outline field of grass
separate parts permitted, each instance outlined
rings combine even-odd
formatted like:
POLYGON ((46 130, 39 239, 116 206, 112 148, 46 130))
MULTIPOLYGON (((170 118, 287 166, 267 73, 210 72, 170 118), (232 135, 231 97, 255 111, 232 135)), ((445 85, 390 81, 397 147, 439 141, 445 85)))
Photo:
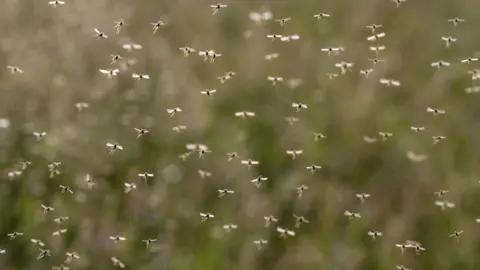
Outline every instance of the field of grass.
POLYGON ((45 0, 4 0, 0 14, 0 118, 10 120, 0 128, 0 251, 0 270, 47 269, 64 264, 66 253, 75 251, 81 258, 64 265, 74 269, 116 269, 110 258, 118 258, 129 269, 213 270, 294 269, 357 270, 395 269, 401 265, 413 270, 480 269, 480 226, 475 219, 480 217, 480 97, 464 90, 480 84, 468 71, 480 68, 480 62, 461 63, 469 57, 480 57, 480 37, 478 33, 480 1, 472 0, 405 1, 398 6, 389 0, 231 0, 212 17, 211 0, 65 0, 65 4, 54 7, 45 0), (199 50, 213 50, 221 55, 211 64, 195 52, 186 57, 178 48, 186 46, 199 50), (370 46, 386 45, 368 78, 359 72, 372 67, 370 46), (396 245, 410 239, 419 242, 424 249, 418 256, 411 247, 402 254, 396 245), (250 12, 272 12, 273 18, 258 24, 249 19, 250 12), (373 33, 366 26, 374 23, 384 25, 375 32, 387 34, 374 43, 366 40, 373 33), (52 254, 37 260, 40 250, 30 240, 41 239, 52 254), (270 34, 299 35, 300 39, 289 42, 267 39, 270 34), (185 147, 195 143, 209 146, 203 158, 185 147), (293 229, 296 235, 282 240, 275 227, 293 229), (355 64, 343 76, 335 65, 343 61, 355 64), (381 77, 400 81, 400 87, 388 87, 379 83, 381 77), (328 56, 321 48, 345 47, 341 54, 328 56), (118 75, 109 79, 98 70, 120 68, 118 75), (143 49, 129 52, 121 46, 131 42, 141 44, 143 49), (443 211, 434 201, 446 200, 456 206, 443 211), (253 111, 256 116, 245 119, 234 116, 237 111, 253 111), (110 155, 105 143, 117 143, 124 147, 110 155), (430 64, 442 59, 452 65, 438 70, 430 64), (278 217, 278 223, 265 227, 264 215, 278 217), (295 229, 295 215, 305 217, 309 222, 295 229), (236 74, 222 84, 218 77, 231 70, 236 74), (250 181, 260 176, 269 177, 258 188, 250 181), (149 74, 150 80, 134 80, 131 73, 149 74), (201 223, 199 213, 211 213, 216 217, 201 223), (372 195, 362 204, 355 194, 364 192, 372 195), (260 162, 249 169, 240 161, 250 159, 260 162), (117 35, 114 22, 123 19, 126 23, 117 35), (323 167, 312 174, 305 168, 313 163, 323 167), (294 159, 285 152, 292 149, 304 150, 294 159), (345 217, 345 210, 361 214, 361 219, 345 217), (260 251, 253 242, 260 239, 269 241, 260 251), (442 36, 458 39, 448 49, 442 36), (151 24, 160 20, 166 23, 154 33, 151 24), (426 111, 428 107, 446 110, 437 116, 426 111), (53 178, 48 165, 61 161, 53 178), (154 174, 146 183, 137 174, 146 172, 154 174), (204 89, 217 89, 212 98, 201 94, 204 89), (274 87, 266 77, 284 77, 274 87), (312 16, 321 12, 332 15, 319 21, 312 16), (368 231, 380 231, 383 235, 373 241, 368 231), (134 183, 137 188, 125 194, 125 183, 134 183), (228 233, 222 226, 235 223, 239 227, 228 233), (119 54, 124 58, 111 65, 111 54, 119 54), (91 190, 85 180, 88 173, 96 184, 91 190), (127 239, 116 244, 108 237, 118 235, 127 239), (53 221, 60 216, 70 217, 61 226, 53 221), (304 103, 308 107, 297 112, 292 103, 304 103), (447 20, 456 17, 466 20, 455 26, 447 20), (171 117, 166 110, 177 107, 183 110, 171 117), (236 192, 219 198, 219 188, 236 192), (96 37, 95 27, 109 36, 105 39, 96 37), (394 135, 383 141, 378 132, 389 132, 394 135), (148 249, 141 240, 158 239, 148 249), (237 152, 239 157, 228 162, 227 153, 237 152), (265 54, 279 53, 277 59, 265 60, 265 54), (24 73, 12 73, 8 66, 18 66, 24 73), (188 127, 179 133, 171 129, 180 124, 188 127), (410 126, 425 126, 425 131, 413 132, 410 126), (433 193, 440 190, 449 190, 441 199, 433 193), (14 232, 24 233, 11 241, 7 235, 14 232), (136 128, 150 131, 137 138, 136 128), (447 137, 434 145, 432 136, 447 137), (44 215, 42 204, 55 209, 44 215), (308 185, 300 198, 296 188, 308 185), (62 228, 68 231, 56 237, 52 233, 62 228), (274 20, 291 17, 283 26, 274 20), (76 104, 85 102, 89 106, 79 111, 76 104), (39 141, 33 132, 47 132, 39 141), (327 137, 315 141, 315 133, 322 133, 327 137), (70 187, 73 193, 63 192, 60 185, 70 187), (408 152, 415 153, 420 161, 407 157, 408 152), (330 81, 327 73, 340 74, 330 81), (368 144, 364 136, 378 139, 368 144), (459 238, 448 236, 462 230, 459 238), (21 161, 32 162, 22 169, 21 161))

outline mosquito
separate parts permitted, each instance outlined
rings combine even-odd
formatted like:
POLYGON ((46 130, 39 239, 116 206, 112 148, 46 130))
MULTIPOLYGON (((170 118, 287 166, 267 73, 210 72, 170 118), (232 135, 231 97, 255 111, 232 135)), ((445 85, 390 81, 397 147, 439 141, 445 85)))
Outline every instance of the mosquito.
POLYGON ((153 27, 153 34, 155 34, 158 30, 160 28, 166 25, 165 24, 164 22, 159 20, 159 21, 152 23, 151 24, 153 27))
POLYGON ((54 1, 49 1, 48 4, 54 6, 52 7, 57 7, 59 5, 64 5, 65 3, 64 1, 56 0, 54 1))
POLYGON ((279 234, 280 237, 283 238, 287 238, 289 236, 295 236, 295 232, 292 230, 285 229, 280 227, 277 227, 276 230, 279 234))
POLYGON ((108 79, 110 79, 114 76, 117 76, 117 73, 121 70, 117 69, 99 69, 100 73, 101 73, 107 76, 108 79))
POLYGON ((121 144, 115 143, 106 143, 107 148, 109 148, 109 153, 110 155, 114 153, 117 150, 123 150, 123 146, 119 145, 121 144))
POLYGON ((100 32, 96 27, 94 30, 96 34, 96 38, 99 39, 103 38, 105 39, 109 37, 103 32, 100 32))
POLYGON ((114 27, 116 30, 116 34, 118 35, 123 27, 124 25, 125 27, 125 21, 122 19, 118 20, 120 21, 115 21, 114 23, 114 27))
POLYGON ((213 12, 212 15, 212 16, 216 14, 220 9, 225 8, 228 6, 228 5, 220 3, 217 4, 209 6, 211 7, 213 12))

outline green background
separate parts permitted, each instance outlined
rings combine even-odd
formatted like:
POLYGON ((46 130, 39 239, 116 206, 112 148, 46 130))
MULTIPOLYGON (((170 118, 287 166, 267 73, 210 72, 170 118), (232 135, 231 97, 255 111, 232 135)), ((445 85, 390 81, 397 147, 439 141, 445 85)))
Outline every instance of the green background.
POLYGON ((0 130, 0 247, 8 250, 0 259, 0 269, 48 269, 63 262, 65 251, 76 251, 82 258, 72 263, 72 269, 114 269, 109 257, 116 256, 131 269, 334 269, 392 269, 401 264, 413 269, 479 269, 479 225, 474 222, 479 213, 479 103, 477 95, 467 95, 463 89, 476 84, 466 72, 479 64, 460 64, 461 59, 479 55, 479 1, 407 1, 398 8, 388 0, 274 1, 227 1, 228 7, 211 16, 210 1, 186 0, 170 1, 72 0, 54 9, 44 1, 4 0, 0 14, 0 64, 6 68, 0 70, 0 116, 11 119, 11 128, 0 130), (367 80, 358 71, 371 66, 367 24, 382 24, 387 35, 377 43, 388 47, 379 57, 387 61, 378 65, 367 80), (293 228, 295 212, 311 221, 296 231, 298 236, 282 241, 273 229, 264 228, 263 216, 274 214, 282 227, 293 228), (110 67, 110 56, 113 52, 139 62, 109 81, 97 69, 110 67), (283 28, 273 21, 257 26, 248 19, 248 12, 270 10, 275 18, 292 17, 283 28), (211 65, 195 54, 185 59, 178 48, 186 45, 201 50, 212 49, 223 55, 211 65), (184 145, 197 142, 208 145, 212 152, 199 159, 193 154, 184 163, 177 156, 187 151, 184 145), (418 256, 410 249, 403 257, 395 244, 409 239, 419 241, 427 250, 418 256), (434 205, 434 190, 451 190, 446 198, 457 206, 444 212, 434 205), (333 64, 341 61, 354 62, 354 70, 331 81, 325 73, 337 71, 333 64), (41 238, 53 252, 51 257, 36 261, 39 250, 31 245, 29 238, 41 238), (293 90, 285 83, 272 87, 266 76, 283 76, 285 81, 299 77, 304 83, 293 90), (237 160, 227 163, 227 151, 261 162, 250 171, 237 160), (394 136, 384 143, 366 144, 362 136, 376 136, 379 131, 393 132, 394 136), (300 34, 300 40, 289 43, 267 40, 266 34, 300 34), (69 232, 59 237, 51 237, 58 228, 52 218, 66 215, 70 217, 65 226, 69 232), (20 177, 10 181, 7 176, 25 158, 33 163, 20 177), (406 158, 406 151, 429 155, 427 161, 415 164, 406 158), (403 86, 388 89, 377 82, 382 77, 398 79, 403 86), (61 160, 60 175, 50 180, 47 164, 61 160), (105 143, 118 141, 125 149, 109 157, 105 143), (331 46, 344 46, 342 55, 329 57, 320 49, 331 46), (131 41, 143 45, 143 50, 127 53, 120 46, 131 41), (255 111, 256 117, 244 121, 233 116, 235 111, 255 111), (438 59, 452 62, 451 67, 437 71, 429 65, 438 59), (270 179, 258 190, 249 181, 261 174, 270 179), (147 187, 136 174, 147 171, 156 174, 147 187), (89 172, 98 186, 88 191, 82 179, 89 172), (216 77, 233 70, 238 75, 221 85, 216 77), (225 236, 221 225, 229 223, 239 224, 239 229, 225 236), (141 239, 158 238, 159 244, 146 251, 141 239), (167 25, 153 35, 150 23, 163 19, 167 25), (349 221, 343 214, 345 210, 362 213, 362 219, 349 221), (435 117, 425 111, 427 107, 446 109, 447 114, 435 117), (133 81, 131 72, 150 74, 150 81, 133 81), (259 253, 251 241, 262 238, 270 241, 259 253), (293 161, 285 152, 289 149, 304 149, 304 153, 293 161), (441 36, 453 36, 459 40, 447 50, 441 36), (373 242, 367 235, 368 230, 380 230, 385 235, 373 242), (217 189, 234 189, 236 194, 218 199, 217 189), (372 195, 362 206, 354 195, 364 191, 372 195), (216 218, 201 224, 199 212, 212 212, 216 218), (120 234, 128 240, 115 246, 107 237, 120 234), (114 22, 122 18, 128 24, 115 36, 114 22), (151 133, 137 140, 134 128, 149 128, 151 133), (324 168, 312 176, 304 167, 314 163, 324 168), (124 182, 137 182, 137 190, 124 194, 124 182), (52 205, 56 211, 44 217, 40 204, 52 205), (6 65, 18 65, 25 73, 11 75, 6 65), (296 113, 291 102, 304 102, 309 108, 296 113), (35 142, 33 131, 45 131, 49 134, 40 142, 35 142), (331 14, 331 19, 316 21, 312 15, 322 12, 331 14), (457 16, 466 20, 455 28, 446 20, 457 16), (106 32, 108 40, 96 40, 93 28, 106 32), (87 101, 91 107, 79 113, 73 104, 87 101), (166 108, 181 107, 183 111, 170 119, 166 108), (299 200, 295 188, 303 184, 310 187, 299 200), (199 93, 206 88, 218 90, 212 99, 199 93), (75 194, 61 194, 58 185, 69 185, 75 194), (458 242, 448 236, 455 230, 465 230, 458 242), (176 133, 170 128, 181 124, 189 126, 186 132, 176 133), (25 235, 9 241, 6 233, 22 231, 25 235), (446 135, 447 139, 433 146, 431 136, 446 135), (266 62, 264 55, 278 51, 280 58, 266 62), (211 178, 200 179, 198 169, 211 171, 211 178), (409 126, 426 126, 424 133, 413 133, 409 126), (321 132, 328 137, 315 143, 313 132, 321 132), (290 127, 284 117, 296 116, 300 120, 290 127))

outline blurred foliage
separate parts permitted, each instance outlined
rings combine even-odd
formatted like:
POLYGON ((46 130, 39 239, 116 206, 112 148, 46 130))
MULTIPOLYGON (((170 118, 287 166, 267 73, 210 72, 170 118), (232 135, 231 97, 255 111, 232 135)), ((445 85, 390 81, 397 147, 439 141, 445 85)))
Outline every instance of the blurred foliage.
POLYGON ((479 214, 479 166, 480 109, 478 98, 463 91, 474 84, 467 72, 479 64, 460 64, 461 59, 479 55, 479 1, 407 1, 398 8, 391 1, 234 0, 212 17, 210 1, 186 0, 167 1, 87 0, 67 0, 65 5, 54 8, 44 0, 4 0, 1 12, 0 69, 0 117, 10 119, 11 127, 0 129, 0 247, 8 252, 0 255, 0 269, 48 269, 63 262, 66 251, 75 251, 82 257, 70 265, 74 269, 112 269, 111 255, 123 261, 128 269, 353 269, 393 269, 399 264, 414 269, 476 269, 480 265, 478 225, 474 221, 479 214), (367 79, 358 70, 371 67, 367 24, 382 24, 387 36, 378 42, 388 48, 379 55, 384 60, 367 79), (279 227, 294 228, 294 214, 305 216, 310 222, 296 230, 297 236, 282 241, 273 227, 265 229, 263 217, 272 214, 279 218, 279 227), (111 65, 110 53, 139 61, 110 80, 97 71, 125 63, 111 65), (212 49, 223 55, 211 65, 196 54, 184 57, 178 48, 188 45, 198 50, 212 49), (283 27, 271 20, 258 26, 248 18, 249 12, 270 10, 275 18, 292 17, 283 27), (200 160, 194 153, 184 161, 179 158, 188 143, 204 143, 213 151, 200 160), (427 250, 418 256, 410 250, 403 257, 394 245, 409 239, 419 241, 427 250), (434 190, 449 189, 446 198, 457 206, 444 212, 434 205, 434 190), (354 62, 354 70, 331 81, 325 74, 338 71, 334 64, 341 61, 354 62), (260 164, 249 170, 237 160, 227 162, 227 152, 237 151, 241 158, 258 160, 260 164), (52 252, 51 257, 36 260, 39 250, 30 243, 31 238, 41 239, 52 252), (300 34, 300 41, 272 42, 266 34, 300 34), (376 137, 381 131, 395 134, 383 143, 365 144, 363 136, 376 137), (10 180, 7 173, 18 169, 21 160, 33 162, 20 176, 10 180), (341 55, 328 57, 320 48, 342 45, 346 50, 341 55), (387 88, 377 83, 382 76, 403 82, 400 88, 387 88), (415 163, 406 158, 407 150, 429 156, 424 162, 415 163), (109 156, 106 142, 118 142, 126 149, 109 156), (141 43, 144 49, 128 53, 120 45, 130 42, 141 43), (48 163, 61 162, 59 176, 49 178, 48 163), (256 112, 255 118, 243 120, 233 115, 242 109, 256 112), (452 66, 438 71, 429 65, 438 60, 450 61, 452 66), (222 85, 216 77, 233 70, 237 75, 222 85), (427 107, 446 109, 447 114, 434 117, 426 112, 427 107), (149 81, 132 81, 131 72, 150 74, 149 81), (258 189, 249 181, 260 175, 270 178, 258 189), (284 153, 289 149, 304 149, 304 153, 293 160, 284 153), (345 210, 362 213, 361 220, 349 220, 343 214, 345 210), (447 50, 441 36, 453 36, 459 40, 447 50), (212 212, 216 218, 200 224, 199 212, 212 212), (266 76, 283 76, 285 82, 272 87, 266 76), (234 189, 236 194, 219 199, 217 189, 234 189), (150 23, 162 20, 167 24, 153 35, 150 23), (89 172, 97 186, 90 191, 83 180, 89 172), (355 196, 359 191, 373 194, 362 205, 355 196), (258 252, 252 240, 266 239, 270 243, 258 252), (128 240, 115 245, 107 238, 111 235, 122 235, 128 240), (158 243, 147 250, 141 240, 158 237, 158 243), (101 41, 95 38, 94 27, 106 32, 109 38, 101 41), (123 18, 127 24, 117 36, 113 24, 123 18), (136 182, 137 190, 124 194, 124 182, 136 182), (235 223, 240 228, 226 235, 222 224, 235 223), (137 175, 143 172, 156 174, 146 185, 137 175), (296 113, 291 102, 304 102, 309 108, 296 113), (384 232, 374 243, 367 234, 370 229, 384 232), (203 89, 218 89, 213 99, 199 94, 203 89), (52 221, 57 216, 70 216, 65 225, 59 226, 52 221), (324 167, 313 175, 304 168, 315 163, 324 167), (134 128, 148 128, 150 132, 137 140, 134 128), (295 188, 303 184, 310 187, 299 200, 295 188), (461 17, 466 21, 454 28, 447 18, 461 17), (180 107, 184 111, 170 118, 165 109, 180 107), (322 12, 332 14, 330 19, 315 20, 312 15, 322 12), (48 135, 38 143, 32 133, 44 130, 48 135), (25 73, 11 74, 6 65, 19 66, 25 73), (448 236, 456 230, 465 230, 458 242, 448 236), (266 62, 264 55, 278 51, 280 58, 266 62), (90 108, 77 112, 76 102, 89 102, 90 108), (447 139, 433 146, 431 136, 444 135, 447 139), (69 185, 75 194, 61 193, 59 185, 69 185), (44 216, 41 204, 54 206, 55 210, 44 216), (51 236, 60 226, 69 230, 63 236, 51 236), (418 133, 410 131, 409 126, 426 126, 426 131, 418 133), (315 142, 313 133, 322 132, 328 138, 315 142), (189 128, 180 134, 171 130, 178 124, 189 128), (16 231, 25 234, 9 241, 7 234, 16 231), (297 87, 290 87, 288 81, 297 78, 303 82, 297 87), (211 172, 213 176, 201 179, 198 169, 211 172), (290 126, 285 117, 297 116, 299 120, 290 126))

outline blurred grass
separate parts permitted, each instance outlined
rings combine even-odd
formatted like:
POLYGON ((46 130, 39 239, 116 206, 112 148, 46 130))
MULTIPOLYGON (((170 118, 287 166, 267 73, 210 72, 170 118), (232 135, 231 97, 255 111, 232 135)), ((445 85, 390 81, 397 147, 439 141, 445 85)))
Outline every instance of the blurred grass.
POLYGON ((464 88, 474 85, 466 71, 479 65, 460 65, 459 60, 479 54, 480 37, 476 35, 479 1, 406 1, 398 10, 393 2, 377 0, 365 1, 253 1, 228 1, 228 7, 211 17, 210 1, 71 1, 54 9, 44 1, 5 0, 1 14, 0 62, 5 68, 0 71, 0 116, 12 120, 11 128, 0 130, 0 246, 9 252, 0 256, 0 269, 48 269, 63 262, 65 252, 75 250, 82 258, 72 264, 72 269, 103 269, 111 267, 110 256, 116 256, 131 269, 295 269, 391 269, 401 264, 414 269, 478 269, 480 245, 474 218, 479 215, 478 166, 480 159, 478 148, 480 109, 476 95, 465 95, 464 88), (387 36, 379 43, 388 46, 381 58, 385 59, 366 80, 357 71, 370 66, 366 24, 383 24, 387 36), (299 228, 296 237, 282 242, 272 229, 264 229, 263 215, 275 214, 283 227, 294 227, 293 212, 306 217, 311 223, 299 228), (109 81, 97 69, 110 67, 110 52, 137 59, 139 63, 109 81), (274 18, 293 17, 283 28, 272 21, 258 27, 247 18, 250 11, 272 10, 274 18), (210 65, 194 54, 185 59, 178 48, 187 45, 199 50, 213 49, 223 55, 210 65), (201 160, 192 155, 184 162, 177 157, 186 151, 185 143, 204 143, 214 151, 201 160), (427 250, 417 257, 412 251, 402 257, 394 245, 410 238, 419 241, 427 250), (457 205, 445 213, 434 207, 434 190, 449 189, 448 199, 457 205), (354 71, 331 81, 326 76, 340 60, 355 62, 354 71), (265 77, 301 78, 304 83, 294 90, 283 84, 273 89, 265 77), (226 153, 234 151, 261 164, 249 171, 237 162, 228 163, 226 153), (42 239, 52 251, 52 257, 36 261, 37 249, 30 245, 29 238, 42 239), (301 40, 290 43, 272 42, 264 37, 271 33, 300 34, 301 40), (57 229, 52 217, 68 215, 67 234, 56 239, 50 234, 57 229), (365 144, 361 136, 375 136, 380 131, 394 132, 394 137, 381 144, 365 144), (6 173, 18 168, 18 162, 25 159, 34 163, 17 179, 9 180, 6 173), (377 83, 380 77, 399 79, 403 87, 388 90, 377 83), (408 150, 429 155, 427 161, 415 165, 404 156, 408 150), (319 49, 330 46, 344 46, 346 50, 341 56, 329 57, 319 49), (104 143, 118 141, 126 149, 110 157, 104 143), (129 41, 145 46, 140 52, 126 53, 120 46, 129 41), (47 165, 61 160, 60 175, 50 180, 47 165), (440 59, 453 62, 451 67, 437 72, 429 64, 440 59), (157 237, 161 245, 148 252, 140 240, 157 237), (261 189, 256 189, 249 181, 261 174, 270 178, 261 189), (351 223, 342 215, 345 209, 361 212, 361 219, 351 223), (256 111, 256 117, 243 121, 234 117, 235 111, 256 111), (136 175, 145 171, 156 173, 147 188, 136 175), (442 107, 448 113, 434 118, 425 112, 426 107, 442 107), (87 190, 82 179, 89 172, 97 183, 95 190, 87 190), (168 25, 153 35, 149 23, 164 19, 168 25), (238 74, 221 86, 216 77, 230 70, 238 74), (259 253, 251 241, 262 237, 271 242, 259 253), (113 22, 123 18, 128 23, 117 37, 114 32, 113 22), (107 236, 121 234, 129 240, 114 247, 107 236), (216 218, 202 225, 199 221, 199 212, 212 212, 216 218), (223 236, 222 224, 237 223, 240 229, 223 236), (284 153, 286 149, 304 149, 304 154, 293 160, 284 153), (449 49, 445 49, 441 36, 453 36, 459 40, 449 49), (200 96, 200 89, 218 88, 213 100, 200 96), (136 182, 139 189, 125 196, 123 182, 136 182), (385 235, 373 243, 366 234, 370 230, 381 230, 385 235), (131 72, 150 74, 150 81, 132 81, 131 72), (315 162, 324 168, 313 176, 303 168, 315 162), (373 194, 362 206, 354 195, 359 191, 373 194), (217 189, 234 189, 237 194, 217 199, 217 189), (45 217, 41 211, 40 203, 56 207, 53 214, 45 217), (305 102, 309 108, 296 114, 290 103, 305 102), (311 188, 298 200, 295 188, 304 183, 311 188), (311 17, 321 11, 333 15, 329 20, 316 21, 311 17), (151 129, 145 137, 136 141, 135 127, 151 129), (47 137, 39 144, 31 134, 35 131, 47 131, 47 137), (467 21, 454 28, 446 19, 458 16, 467 21), (170 119, 165 108, 181 107, 183 112, 170 119), (59 184, 72 186, 75 195, 60 194, 59 184), (109 34, 109 40, 95 39, 94 27, 109 34), (11 75, 6 65, 18 65, 26 73, 11 75), (75 110, 75 102, 88 102, 91 107, 79 113, 75 110), (430 142, 433 135, 445 135, 448 139, 435 146, 430 142), (448 237, 455 230, 465 230, 459 243, 448 237), (410 125, 428 127, 424 134, 411 133, 410 125), (314 143, 313 132, 323 132, 329 138, 314 143), (171 127, 182 124, 189 126, 185 133, 175 133, 171 127), (7 235, 15 230, 26 234, 10 242, 7 235), (265 53, 280 52, 277 60, 264 61, 265 53), (291 127, 284 118, 295 115, 301 119, 291 127), (210 178, 200 179, 199 168, 213 173, 210 178), (251 37, 245 38, 245 31, 251 31, 251 37))

